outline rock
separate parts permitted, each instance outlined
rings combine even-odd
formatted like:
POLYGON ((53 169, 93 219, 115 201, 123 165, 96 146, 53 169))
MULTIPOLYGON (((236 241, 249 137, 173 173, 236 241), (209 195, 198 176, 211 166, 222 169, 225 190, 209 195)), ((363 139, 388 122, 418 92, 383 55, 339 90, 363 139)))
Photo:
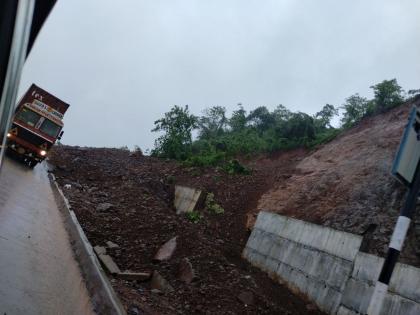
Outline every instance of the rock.
POLYGON ((178 236, 174 237, 161 246, 157 253, 156 254, 153 260, 156 261, 162 261, 167 260, 171 258, 176 248, 177 244, 176 239, 177 241, 177 237, 178 236))
POLYGON ((98 257, 101 262, 110 274, 118 274, 122 272, 113 260, 111 256, 104 254, 102 254, 98 256, 98 257))
POLYGON ((101 191, 97 193, 97 196, 102 197, 109 197, 109 194, 103 191, 101 191))
POLYGON ((173 287, 169 284, 167 280, 162 277, 157 271, 154 271, 153 274, 151 282, 151 286, 152 290, 154 289, 159 290, 163 292, 172 292, 174 291, 173 287))
POLYGON ((66 184, 65 183, 64 188, 68 190, 71 189, 72 186, 70 184, 66 184))
POLYGON ((306 305, 306 309, 309 311, 313 312, 317 310, 318 309, 317 306, 311 303, 310 303, 306 305))
POLYGON ((78 189, 82 190, 83 188, 81 184, 77 182, 70 182, 70 185, 76 187, 78 189))
POLYGON ((152 289, 151 292, 151 293, 158 294, 164 293, 160 290, 156 289, 152 289))
POLYGON ((101 212, 105 212, 111 209, 114 205, 110 203, 100 203, 96 208, 97 211, 101 212))
POLYGON ((188 258, 183 258, 185 259, 182 259, 179 266, 178 277, 180 280, 188 284, 189 284, 193 281, 194 275, 194 271, 191 263, 188 258))
POLYGON ((98 190, 98 188, 94 186, 91 187, 87 189, 88 193, 92 193, 98 190))
POLYGON ((244 291, 240 293, 237 298, 243 303, 246 305, 253 305, 254 303, 254 294, 250 291, 244 291))
POLYGON ((95 252, 98 256, 101 255, 106 254, 106 248, 102 246, 96 246, 93 248, 95 252))
POLYGON ((72 163, 76 163, 82 160, 81 159, 80 157, 77 157, 73 159, 72 162, 72 163))
POLYGON ((128 280, 147 281, 151 276, 151 272, 135 272, 125 271, 117 274, 118 278, 125 279, 123 280, 128 280))
POLYGON ((115 248, 119 248, 119 245, 115 243, 114 243, 111 241, 107 241, 106 243, 107 247, 112 249, 115 248))

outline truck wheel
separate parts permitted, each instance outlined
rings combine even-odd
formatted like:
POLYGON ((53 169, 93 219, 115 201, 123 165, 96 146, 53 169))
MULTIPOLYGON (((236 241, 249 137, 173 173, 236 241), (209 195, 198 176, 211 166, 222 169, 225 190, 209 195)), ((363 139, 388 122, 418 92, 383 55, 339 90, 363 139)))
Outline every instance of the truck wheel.
POLYGON ((30 160, 29 160, 28 164, 31 169, 35 167, 38 163, 38 161, 32 159, 30 160))

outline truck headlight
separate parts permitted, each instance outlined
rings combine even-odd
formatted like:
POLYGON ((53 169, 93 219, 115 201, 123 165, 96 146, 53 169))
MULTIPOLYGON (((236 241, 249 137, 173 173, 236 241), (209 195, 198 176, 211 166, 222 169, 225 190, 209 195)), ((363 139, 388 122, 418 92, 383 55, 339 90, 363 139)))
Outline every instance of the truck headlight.
POLYGON ((42 150, 41 152, 40 150, 40 155, 43 156, 44 156, 48 153, 44 150, 42 150))

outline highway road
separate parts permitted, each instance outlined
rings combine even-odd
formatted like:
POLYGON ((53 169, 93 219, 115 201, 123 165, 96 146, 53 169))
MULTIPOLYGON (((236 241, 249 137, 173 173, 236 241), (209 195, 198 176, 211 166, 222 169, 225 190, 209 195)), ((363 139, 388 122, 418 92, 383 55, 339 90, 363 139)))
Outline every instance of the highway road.
POLYGON ((40 314, 44 315, 53 314, 93 314, 93 307, 72 250, 68 236, 64 226, 63 219, 54 198, 43 162, 32 170, 17 162, 6 158, 0 174, 0 314, 14 315, 27 314, 40 314))

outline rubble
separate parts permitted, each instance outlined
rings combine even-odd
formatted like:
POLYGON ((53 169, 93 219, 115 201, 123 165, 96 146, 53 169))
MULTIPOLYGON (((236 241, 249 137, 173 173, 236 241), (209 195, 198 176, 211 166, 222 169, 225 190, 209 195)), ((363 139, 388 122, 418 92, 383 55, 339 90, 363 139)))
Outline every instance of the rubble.
POLYGON ((101 203, 97 205, 96 210, 100 212, 105 212, 111 209, 114 205, 110 203, 104 202, 106 203, 101 203))
POLYGON ((150 279, 151 277, 151 272, 137 272, 125 271, 117 274, 117 277, 121 279, 128 280, 146 281, 150 279))
POLYGON ((119 245, 115 243, 114 243, 111 241, 106 241, 106 243, 107 247, 111 249, 115 248, 119 248, 119 245))
POLYGON ((194 271, 191 263, 188 258, 183 258, 180 263, 179 265, 178 274, 178 278, 182 281, 188 284, 189 284, 193 281, 194 277, 194 271))
POLYGON ((177 237, 174 237, 172 238, 160 247, 154 258, 154 261, 162 261, 170 259, 174 253, 175 250, 177 245, 177 237))
POLYGON ((164 292, 172 292, 175 290, 174 289, 163 276, 161 276, 159 272, 155 271, 154 270, 152 277, 151 284, 151 288, 157 290, 164 292))
POLYGON ((106 248, 101 246, 94 246, 94 248, 93 248, 97 256, 99 256, 105 254, 106 254, 106 248))
POLYGON ((106 248, 106 255, 111 257, 123 274, 156 272, 174 289, 167 291, 151 287, 151 278, 142 280, 127 280, 132 276, 117 274, 111 276, 111 282, 128 312, 130 305, 136 305, 143 314, 188 314, 192 313, 225 314, 321 314, 317 309, 309 313, 305 306, 307 302, 300 297, 294 295, 286 288, 274 282, 263 272, 258 270, 241 259, 241 252, 248 238, 248 232, 245 226, 246 214, 255 207, 260 196, 277 181, 293 173, 295 164, 307 153, 301 149, 270 156, 261 156, 244 163, 253 170, 252 175, 230 175, 217 168, 199 168, 185 167, 177 162, 158 159, 146 156, 130 157, 127 151, 115 149, 99 149, 58 146, 50 153, 51 164, 64 165, 79 156, 76 169, 56 168, 57 183, 63 187, 65 181, 79 182, 84 190, 74 189, 64 191, 90 242, 106 248), (201 219, 195 224, 184 214, 177 214, 174 205, 175 184, 187 187, 194 187, 200 190, 213 193, 215 201, 225 210, 223 214, 218 214, 199 208, 201 219), (177 235, 176 248, 169 259, 158 261, 153 260, 159 248, 177 235), (256 297, 253 305, 246 305, 236 298, 241 291, 249 290, 250 285, 256 297), (109 203, 114 206, 103 213, 95 210, 100 203, 109 203), (192 269, 187 263, 188 276, 180 277, 180 267, 184 264, 187 257, 192 269), (107 241, 115 242, 119 247, 109 247, 107 241), (252 281, 245 279, 247 275, 252 276, 252 281))
POLYGON ((254 294, 250 291, 243 291, 238 295, 238 299, 243 303, 246 305, 253 305, 254 303, 254 294))
POLYGON ((106 254, 102 254, 98 255, 98 257, 101 262, 109 273, 114 275, 116 274, 120 274, 121 272, 121 271, 117 265, 112 258, 112 257, 106 254))

